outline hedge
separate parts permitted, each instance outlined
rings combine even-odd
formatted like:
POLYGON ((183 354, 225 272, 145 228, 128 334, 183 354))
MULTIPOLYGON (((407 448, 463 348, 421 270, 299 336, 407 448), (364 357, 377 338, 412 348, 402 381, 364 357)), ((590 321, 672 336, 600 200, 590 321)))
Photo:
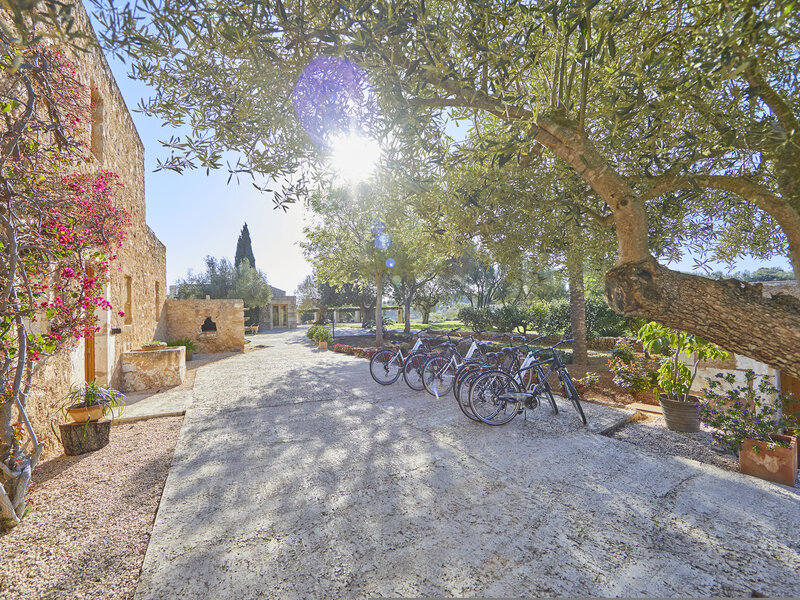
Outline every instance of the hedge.
MULTIPOLYGON (((512 306, 478 309, 467 307, 460 309, 458 317, 472 330, 493 329, 505 332, 515 331, 525 333, 529 331, 567 336, 571 336, 570 317, 570 304, 568 299, 560 299, 549 302, 540 301, 525 307, 512 306)), ((634 324, 627 318, 619 315, 610 309, 603 298, 599 296, 587 296, 586 301, 587 335, 591 339, 608 336, 621 336, 626 334, 634 324)))

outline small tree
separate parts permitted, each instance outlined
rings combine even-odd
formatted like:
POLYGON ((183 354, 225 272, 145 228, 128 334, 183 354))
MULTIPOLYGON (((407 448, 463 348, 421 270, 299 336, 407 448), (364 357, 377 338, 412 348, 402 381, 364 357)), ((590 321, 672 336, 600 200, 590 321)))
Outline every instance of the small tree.
POLYGON ((422 323, 428 325, 430 319, 430 315, 437 305, 450 299, 451 295, 448 285, 442 278, 435 278, 424 283, 417 289, 414 299, 413 306, 422 313, 422 323))
POLYGON ((250 308, 260 308, 268 304, 271 298, 271 289, 266 276, 263 272, 257 270, 250 265, 246 257, 236 268, 233 273, 233 278, 229 297, 243 300, 245 305, 250 308))
POLYGON ((204 260, 206 269, 201 273, 195 275, 190 271, 185 279, 177 281, 177 299, 183 299, 204 298, 208 296, 213 299, 229 298, 231 294, 235 269, 227 258, 217 258, 207 255, 204 260))
POLYGON ((0 94, 0 109, 4 114, 2 144, 0 148, 0 241, 4 252, 0 268, 0 519, 7 525, 16 525, 26 514, 26 496, 32 473, 42 453, 45 441, 36 434, 27 414, 27 401, 35 382, 34 376, 45 358, 74 346, 78 340, 97 331, 94 309, 110 310, 111 306, 102 291, 129 220, 127 214, 115 206, 114 195, 120 185, 115 174, 106 171, 86 175, 90 91, 74 78, 74 69, 62 51, 43 45, 17 47, 0 31, 0 76, 4 85, 0 94))

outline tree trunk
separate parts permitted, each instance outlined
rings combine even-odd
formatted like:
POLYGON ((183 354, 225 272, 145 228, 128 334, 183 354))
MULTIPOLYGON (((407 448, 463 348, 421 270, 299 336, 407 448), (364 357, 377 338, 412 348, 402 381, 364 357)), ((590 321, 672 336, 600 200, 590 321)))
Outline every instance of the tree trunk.
POLYGON ((323 324, 325 321, 326 313, 327 309, 323 306, 318 309, 318 318, 316 322, 316 324, 323 324))
POLYGON ((384 342, 383 337, 383 320, 382 309, 383 287, 383 274, 379 272, 376 275, 376 286, 377 290, 376 295, 375 316, 376 330, 376 343, 378 346, 382 346, 384 342))
POLYGON ((587 366, 588 360, 587 329, 583 264, 580 256, 570 256, 567 262, 570 302, 571 337, 575 339, 573 346, 573 360, 577 366, 587 366))
POLYGON ((749 284, 735 280, 713 280, 670 270, 651 259, 618 265, 606 274, 606 299, 613 310, 624 315, 649 318, 666 326, 696 334, 716 343, 725 349, 760 361, 800 378, 800 299, 782 294, 769 298, 762 297, 762 284, 749 284))
POLYGON ((92 421, 87 423, 67 423, 59 426, 64 450, 66 455, 78 455, 98 450, 106 446, 109 442, 109 438, 111 421, 92 421))
POLYGON ((429 323, 430 314, 430 310, 423 310, 422 313, 422 323, 426 325, 430 324, 429 323))
POLYGON ((411 330, 411 296, 407 296, 404 303, 404 308, 405 312, 404 319, 405 326, 404 327, 404 333, 410 334, 411 330))

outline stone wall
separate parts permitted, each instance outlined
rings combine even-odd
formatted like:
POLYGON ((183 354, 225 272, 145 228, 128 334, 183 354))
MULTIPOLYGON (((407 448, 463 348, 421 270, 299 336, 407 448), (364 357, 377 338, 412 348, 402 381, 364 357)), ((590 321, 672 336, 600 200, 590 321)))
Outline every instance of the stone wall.
POLYGON ((179 346, 152 350, 140 350, 123 353, 121 361, 121 366, 123 382, 123 391, 130 392, 168 388, 182 384, 186 378, 185 346, 179 346))
MULTIPOLYGON (((82 168, 89 172, 105 169, 116 173, 124 187, 119 190, 117 203, 130 214, 131 224, 122 247, 118 250, 118 260, 112 264, 111 277, 105 294, 113 306, 113 311, 97 312, 99 330, 94 339, 94 373, 98 382, 118 388, 122 386, 121 355, 147 341, 165 338, 164 301, 166 294, 166 249, 147 225, 145 219, 144 148, 120 91, 102 52, 96 47, 86 52, 66 51, 76 68, 76 78, 89 89, 96 106, 90 139, 94 139, 92 146, 92 159, 82 168), (130 307, 125 318, 116 311, 125 311, 127 303, 130 307), (128 304, 128 278, 130 278, 131 298, 128 304)), ((86 342, 81 341, 60 355, 49 358, 37 368, 28 406, 35 429, 42 435, 49 435, 49 418, 72 385, 83 384, 87 372, 85 354, 86 342)), ((93 34, 88 18, 81 3, 76 2, 76 26, 93 34)), ((51 454, 59 448, 50 443, 46 455, 51 454)))
POLYGON ((244 306, 242 300, 211 299, 199 300, 170 300, 166 301, 165 308, 167 341, 185 338, 192 339, 197 344, 199 353, 244 352, 244 306), (202 326, 209 320, 215 326, 215 331, 203 331, 202 326))

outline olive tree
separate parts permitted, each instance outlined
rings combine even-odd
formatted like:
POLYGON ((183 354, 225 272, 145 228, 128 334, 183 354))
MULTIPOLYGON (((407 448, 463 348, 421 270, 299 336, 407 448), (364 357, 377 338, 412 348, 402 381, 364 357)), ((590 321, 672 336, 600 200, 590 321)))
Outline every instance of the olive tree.
MULTIPOLYGON (((258 0, 156 2, 131 6, 99 0, 108 45, 132 57, 133 73, 158 91, 144 108, 174 124, 190 124, 200 135, 171 143, 170 167, 216 166, 223 148, 242 152, 245 170, 256 173, 294 173, 314 152, 291 109, 291 85, 311 58, 320 55, 345 56, 367 69, 380 96, 387 129, 415 136, 424 144, 437 144, 444 117, 495 122, 504 134, 484 139, 484 152, 501 166, 512 162, 535 171, 538 158, 550 153, 575 172, 604 204, 597 218, 615 224, 618 264, 606 274, 606 296, 613 309, 684 329, 800 376, 800 302, 784 296, 764 299, 759 287, 674 272, 658 263, 653 254, 648 209, 652 204, 714 203, 743 198, 752 210, 695 222, 696 240, 717 238, 716 222, 736 216, 744 226, 758 220, 776 224, 779 234, 763 237, 761 253, 790 256, 795 270, 800 269, 800 115, 796 69, 800 25, 791 1, 734 0, 722 3, 662 0, 559 0, 549 3, 408 0, 371 2, 328 0, 263 3, 258 0)), ((733 237, 728 252, 741 253, 733 237)), ((293 198, 291 185, 280 201, 293 198)))

